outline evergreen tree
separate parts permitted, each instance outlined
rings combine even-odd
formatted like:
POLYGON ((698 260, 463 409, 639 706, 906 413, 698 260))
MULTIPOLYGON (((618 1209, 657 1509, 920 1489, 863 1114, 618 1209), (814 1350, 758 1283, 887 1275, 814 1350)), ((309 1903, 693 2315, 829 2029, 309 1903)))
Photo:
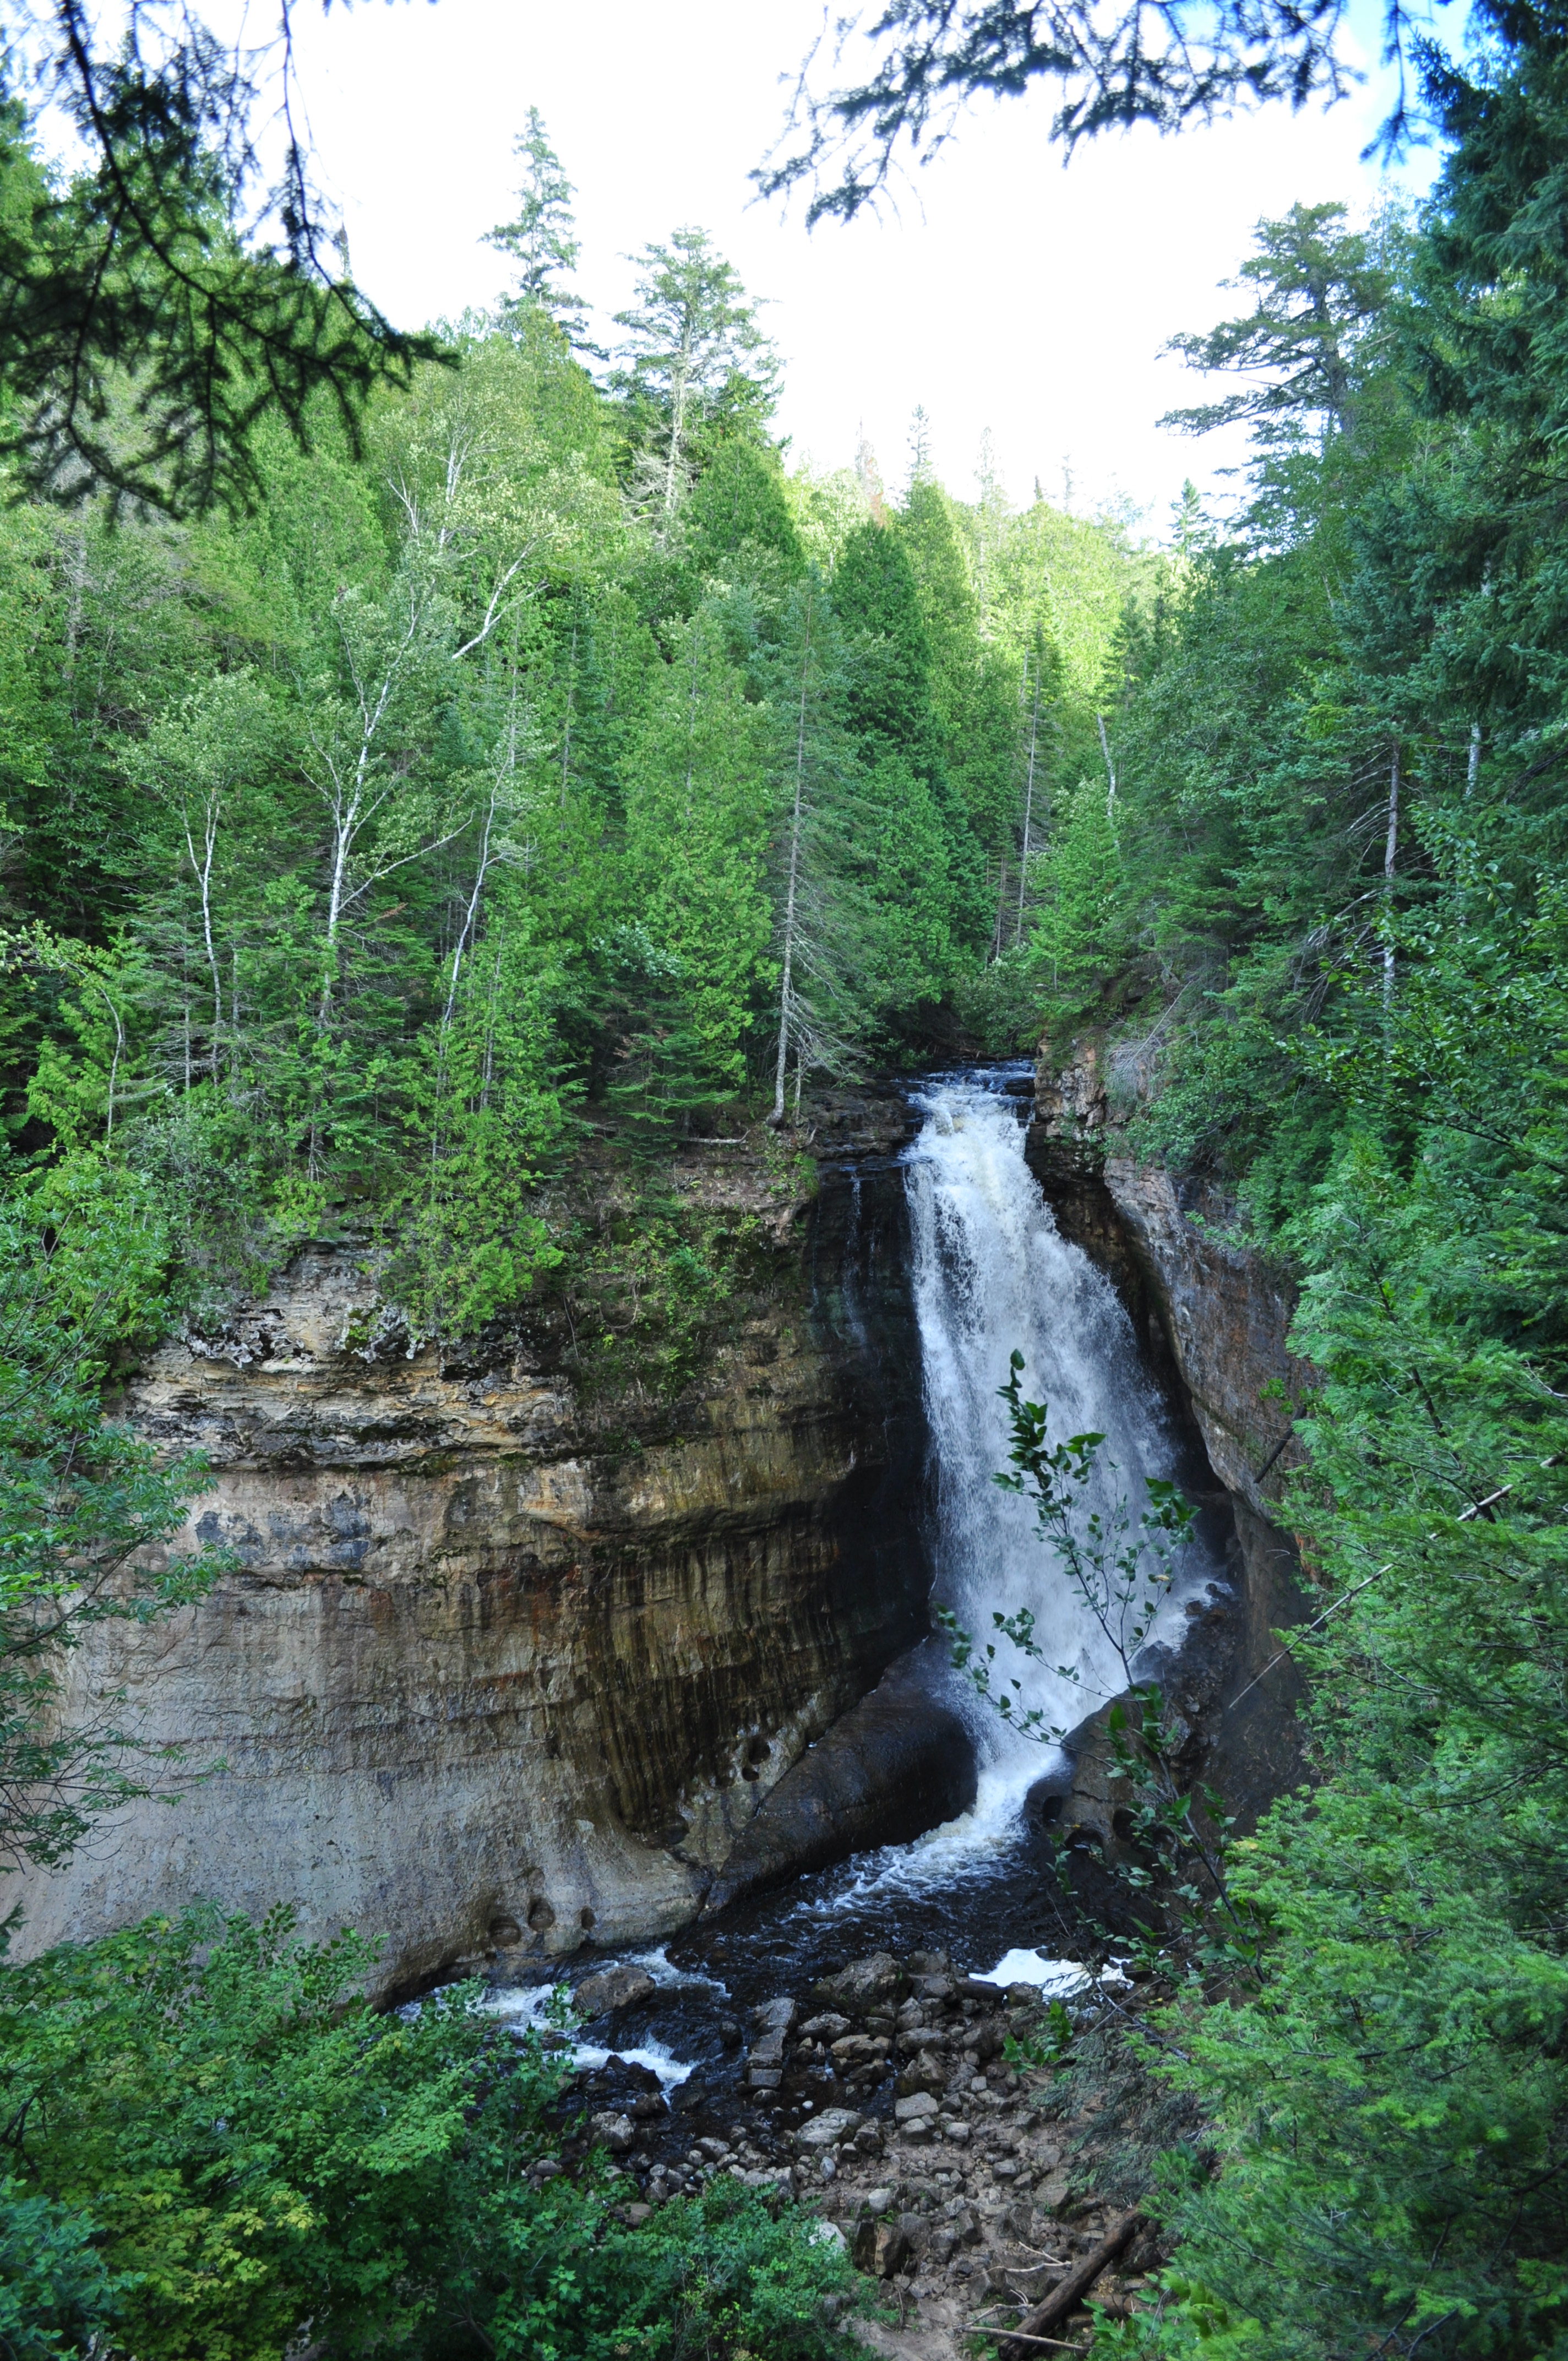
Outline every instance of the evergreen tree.
POLYGON ((1166 421, 1197 433, 1244 419, 1251 423, 1260 449, 1296 440, 1314 428, 1320 436, 1352 432, 1357 379, 1365 366, 1360 350, 1371 330, 1385 319, 1393 282, 1367 236, 1348 230, 1343 204, 1295 205, 1282 220, 1259 225, 1258 251, 1245 262, 1236 284, 1257 291, 1253 312, 1201 334, 1180 334, 1166 348, 1206 374, 1229 373, 1261 381, 1212 403, 1171 413, 1166 421))
POLYGON ((640 258, 635 304, 615 317, 623 333, 620 365, 611 380, 628 404, 637 451, 632 478, 634 499, 659 517, 666 532, 685 497, 700 458, 705 437, 718 422, 765 423, 774 401, 778 363, 735 269, 714 250, 705 232, 691 227, 675 230, 668 247, 648 246, 640 258))
POLYGON ((631 917, 618 939, 616 1102, 652 1137, 735 1100, 746 1079, 748 1038, 756 1017, 773 925, 764 878, 769 818, 761 713, 746 697, 744 675, 729 659, 722 614, 706 608, 670 632, 672 660, 659 668, 628 756, 626 858, 631 917))
POLYGON ((572 206, 574 190, 548 140, 543 118, 537 107, 530 107, 526 130, 518 136, 513 148, 524 169, 517 218, 487 233, 487 241, 512 259, 514 284, 499 307, 502 324, 515 330, 530 312, 542 313, 555 322, 572 346, 591 351, 582 299, 563 283, 577 266, 580 249, 572 206))
POLYGON ((866 1015, 867 923, 855 879, 853 842, 861 813, 854 751, 843 726, 845 661, 836 620, 820 578, 814 572, 795 589, 784 614, 779 638, 764 663, 773 730, 773 761, 779 807, 774 851, 775 947, 779 976, 771 1125, 783 1124, 792 1068, 796 1109, 806 1076, 818 1072, 841 1079, 854 1071, 866 1015))

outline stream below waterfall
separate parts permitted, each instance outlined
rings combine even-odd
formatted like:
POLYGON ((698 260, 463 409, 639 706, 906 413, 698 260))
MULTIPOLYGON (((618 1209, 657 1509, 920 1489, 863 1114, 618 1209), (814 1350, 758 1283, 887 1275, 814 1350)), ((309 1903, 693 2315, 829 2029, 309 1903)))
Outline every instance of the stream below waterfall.
MULTIPOLYGON (((1124 1686, 1116 1655, 1034 1529, 1032 1504, 992 1481, 1008 1456, 1007 1409, 998 1398, 1014 1348, 1024 1354, 1025 1394, 1048 1402, 1053 1437, 1094 1431, 1106 1437, 1085 1506, 1106 1513, 1119 1490, 1136 1519, 1148 1478, 1181 1475, 1182 1450, 1114 1289, 1078 1246, 1064 1239, 1024 1156, 1032 1074, 1024 1062, 939 1072, 909 1086, 917 1129, 899 1159, 928 1449, 933 1598, 981 1639, 992 1632, 992 1617, 1032 1608, 1049 1665, 1006 1664, 1057 1728, 1081 1721, 1124 1686)), ((951 1664, 949 1643, 939 1635, 922 1643, 917 1661, 935 1695, 962 1714, 977 1743, 978 1791, 972 1810, 909 1844, 866 1854, 747 1900, 650 1950, 584 1955, 563 1971, 572 1984, 620 1960, 643 1966, 655 1982, 652 1996, 586 2028, 578 2053, 600 2106, 621 2103, 618 2075, 646 2090, 655 2077, 686 2122, 673 2142, 711 2126, 760 2121, 743 2087, 742 2023, 751 2009, 780 1993, 804 1998, 813 1982, 874 1951, 945 1955, 954 1974, 988 1972, 1010 1951, 1083 1955, 1089 1940, 1053 1874, 1049 1834, 1024 1810, 1028 1791, 1060 1754, 1009 1729, 951 1664)), ((1222 1582, 1221 1559, 1201 1538, 1189 1545, 1154 1633, 1156 1643, 1178 1638, 1189 1602, 1222 1582)), ((772 2129, 784 2138, 819 2103, 801 2082, 773 2102, 772 2129)), ((496 2012, 519 2023, 540 2021, 549 1987, 494 1993, 496 2012)), ((891 2080, 879 2097, 856 2100, 866 2114, 892 2109, 891 2080)), ((838 1315, 851 1333, 860 1315, 849 1284, 838 1315)), ((851 1173, 850 1247, 859 1216, 858 1179, 851 1173)))

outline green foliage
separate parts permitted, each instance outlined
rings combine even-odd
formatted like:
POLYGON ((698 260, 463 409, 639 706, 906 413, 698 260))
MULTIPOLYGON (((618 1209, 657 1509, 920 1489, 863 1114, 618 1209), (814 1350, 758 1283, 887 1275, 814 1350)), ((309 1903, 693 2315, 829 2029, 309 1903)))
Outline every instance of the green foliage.
POLYGON ((575 1238, 561 1281, 572 1332, 574 1368, 589 1397, 674 1400, 693 1383, 710 1356, 729 1307, 747 1279, 758 1218, 706 1213, 651 1186, 630 1206, 611 1208, 594 1234, 575 1238))
POLYGON ((90 2216, 29 2192, 24 2181, 9 2177, 0 2181, 0 2337, 18 2361, 49 2361, 82 2350, 116 2310, 124 2286, 106 2269, 96 2246, 97 2227, 90 2216))
MULTIPOLYGON (((1036 1531, 1108 1644, 1129 1688, 1135 1684, 1136 1662, 1172 1579, 1177 1557, 1190 1535, 1194 1512, 1169 1481, 1146 1480, 1147 1501, 1135 1527, 1129 1500, 1118 1490, 1108 1507, 1090 1504, 1104 1434, 1088 1432, 1051 1442, 1048 1405, 1026 1400, 1022 1392, 1024 1356, 1014 1349, 1002 1398, 1007 1405, 1012 1444, 1008 1470, 996 1473, 994 1483, 1033 1500, 1036 1531)), ((1023 1706, 1021 1681, 1008 1683, 1018 1700, 991 1687, 995 1645, 986 1644, 983 1662, 975 1662, 973 1643, 958 1631, 949 1611, 938 1617, 956 1635, 954 1661, 1003 1719, 1032 1738, 1053 1744, 1066 1733, 1046 1722, 1043 1709, 1023 1706)), ((1044 1663, 1046 1653, 1035 1638, 1036 1616, 1026 1609, 1013 1616, 993 1615, 995 1628, 1025 1658, 1044 1663)), ((1082 1678, 1078 1666, 1058 1665, 1057 1675, 1074 1684, 1082 1678)))
POLYGON ((303 451, 277 420, 256 423, 257 511, 182 533, 89 504, 69 521, 25 504, 0 516, 0 794, 19 833, 2 915, 16 947, 0 977, 5 1126, 27 1166, 104 1146, 154 1194, 178 1257, 175 1292, 203 1318, 262 1281, 309 1234, 375 1237, 414 1332, 454 1335, 517 1313, 563 1250, 580 1111, 644 1160, 773 1099, 783 1122, 814 1077, 923 1056, 973 991, 1019 881, 1025 799, 1036 845, 1065 746, 1092 730, 1081 682, 1103 668, 1125 556, 1099 528, 1010 512, 993 479, 984 500, 985 613, 974 587, 973 520, 929 482, 874 518, 865 489, 789 478, 767 429, 775 368, 747 292, 699 230, 649 250, 609 390, 592 380, 565 339, 571 192, 539 122, 529 118, 520 214, 497 237, 521 274, 499 328, 466 322, 449 367, 424 367, 369 404, 362 444, 324 428, 303 451), (1017 690, 1048 577, 1052 614, 1078 668, 1049 724, 1051 781, 1024 761, 1017 690))
POLYGON ((562 2103, 563 2068, 532 2033, 519 2042, 485 2010, 477 1987, 455 1987, 400 2014, 376 2015, 355 1993, 371 1956, 353 1937, 315 1948, 295 1941, 282 1912, 259 1927, 201 1909, 0 1972, 0 2078, 16 2169, 0 2215, 0 2240, 35 2235, 26 2276, 7 2285, 13 2350, 53 2355, 85 2327, 107 2343, 162 2361, 276 2361, 307 2330, 338 2353, 391 2352, 437 2361, 482 2346, 504 2356, 609 2356, 630 2340, 672 2361, 753 2348, 793 2361, 829 2361, 846 2344, 823 2299, 849 2290, 848 2265, 789 2213, 775 2220, 751 2191, 720 2190, 663 2210, 646 2232, 625 2229, 613 2210, 621 2193, 599 2152, 575 2172, 531 2172, 555 2160, 571 2115, 562 2103))
POLYGON ((156 1763, 115 1719, 115 1698, 99 1699, 91 1717, 61 1708, 62 1663, 89 1626, 110 1620, 146 1620, 203 1596, 222 1566, 221 1554, 167 1554, 205 1471, 194 1455, 160 1466, 153 1446, 103 1418, 101 1389, 115 1354, 127 1342, 155 1335, 167 1313, 167 1240, 149 1194, 121 1169, 93 1154, 74 1158, 30 1189, 15 1187, 0 1204, 0 1864, 54 1864, 67 1858, 102 1812, 146 1793, 156 1763))
POLYGON ((290 133, 283 179, 286 191, 262 205, 263 223, 244 225, 260 174, 248 122, 257 90, 239 58, 196 20, 148 28, 104 57, 87 16, 71 6, 50 23, 40 56, 27 53, 40 28, 20 25, 13 70, 20 87, 48 87, 71 116, 86 160, 71 178, 41 163, 20 101, 7 96, 0 121, 0 333, 5 350, 6 417, 0 450, 43 495, 72 504, 104 489, 115 501, 180 514, 254 503, 262 489, 259 451, 270 422, 283 421, 302 445, 334 425, 355 443, 375 390, 440 350, 432 339, 396 332, 347 276, 321 267, 324 233, 304 150, 290 133))
POLYGON ((1131 950, 1131 932, 1123 890, 1124 865, 1114 812, 1102 782, 1086 778, 1058 802, 1045 850, 1034 856, 1032 876, 1036 897, 1026 950, 1020 962, 1026 989, 1031 983, 1044 1020, 1056 1033, 1096 1006, 1131 950))
MULTIPOLYGON (((1105 1435, 1090 1432, 1051 1441, 1048 1407, 1023 1396, 1024 1356, 1015 1350, 1001 1397, 1008 1405, 1009 1468, 993 1475, 997 1486, 1032 1499, 1037 1535, 1108 1644, 1123 1684, 1104 1716, 1112 1770, 1128 1799, 1116 1811, 1119 1844, 1109 1864, 1133 1907, 1134 1951, 1145 1974, 1177 1980, 1201 1993, 1218 1976, 1255 1980, 1263 1920, 1233 1875, 1234 1821, 1212 1789, 1195 1789, 1182 1760, 1190 1732, 1168 1709, 1156 1683, 1139 1677, 1139 1662, 1193 1528, 1196 1512, 1166 1478, 1145 1481, 1146 1503, 1135 1522, 1127 1495, 1117 1488, 1105 1506, 1092 1505, 1091 1485, 1115 1475, 1114 1463, 1102 1461, 1105 1435)), ((1037 1743, 1058 1745, 1069 1731, 1027 1700, 1023 1678, 1001 1674, 996 1642, 979 1647, 950 1610, 938 1609, 935 1619, 951 1635, 953 1664, 1007 1726, 1037 1743)), ((1027 2062, 1063 2069, 1086 2021, 1080 2009, 1077 2026, 1058 2000, 1027 2062)), ((1048 1664, 1033 1609, 992 1616, 998 1635, 1025 1664, 1048 1664)), ((1077 1664, 1050 1666, 1058 1679, 1078 1687, 1083 1675, 1077 1664)))
POLYGON ((620 365, 613 381, 627 400, 633 453, 631 496, 669 531, 696 476, 704 451, 729 430, 762 427, 776 397, 777 361, 734 268, 715 251, 705 231, 686 226, 674 232, 668 246, 648 245, 640 258, 635 303, 615 320, 624 332, 620 365))
POLYGON ((512 259, 515 286, 499 307, 503 324, 526 334, 531 311, 543 313, 556 323, 574 346, 585 346, 586 332, 581 298, 559 282, 576 269, 580 251, 571 203, 574 192, 547 137, 543 121, 537 107, 529 108, 526 129, 514 141, 514 153, 524 168, 517 219, 488 232, 488 241, 512 259))
POLYGON ((1263 381, 1201 408, 1175 412, 1169 421, 1197 433, 1242 419, 1253 423, 1260 448, 1297 447, 1310 433, 1349 434, 1353 427, 1357 386, 1367 367, 1362 348, 1372 328, 1385 321, 1393 281, 1366 236, 1347 230, 1343 204, 1294 205, 1283 221, 1260 225, 1257 251, 1243 264, 1238 284, 1258 291, 1254 312, 1200 335, 1179 335, 1169 347, 1204 373, 1231 372, 1263 381))

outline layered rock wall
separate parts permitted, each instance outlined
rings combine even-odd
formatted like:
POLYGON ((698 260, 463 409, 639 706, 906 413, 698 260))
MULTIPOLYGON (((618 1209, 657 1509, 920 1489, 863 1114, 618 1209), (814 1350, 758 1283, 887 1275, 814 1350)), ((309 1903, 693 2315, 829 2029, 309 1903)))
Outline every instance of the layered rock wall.
MULTIPOLYGON (((1278 1635, 1307 1613, 1295 1543, 1277 1521, 1287 1476, 1304 1457, 1291 1422, 1316 1374, 1288 1345, 1297 1297, 1289 1278, 1227 1231, 1230 1209, 1205 1192, 1184 1191, 1168 1171, 1131 1156, 1109 1100, 1104 1041, 1092 1036, 1075 1044, 1066 1060, 1041 1060, 1027 1155, 1063 1229, 1111 1275, 1174 1402, 1189 1413, 1195 1441, 1225 1493, 1229 1589, 1194 1615, 1186 1644, 1163 1676, 1168 1700, 1186 1729, 1184 1774, 1215 1788, 1244 1831, 1273 1799, 1307 1773, 1298 1711, 1304 1686, 1278 1635)), ((1047 1817, 1113 1844, 1130 1798, 1113 1770, 1102 1712, 1076 1732, 1066 1764, 1036 1798, 1047 1817)), ((1095 1906, 1113 1898, 1107 1883, 1095 1906)))
POLYGON ((655 1937, 690 1919, 760 1801, 803 1752, 924 1629, 927 1576, 916 1530, 919 1411, 883 1393, 878 1369, 914 1365, 856 1197, 858 1279, 845 1280, 846 1182, 832 1174, 816 1204, 744 1150, 686 1170, 685 1186, 751 1218, 754 1272, 699 1383, 673 1402, 629 1395, 586 1409, 550 1355, 521 1332, 458 1361, 410 1345, 379 1300, 369 1258, 344 1244, 310 1248, 219 1334, 167 1345, 132 1384, 126 1406, 137 1427, 170 1450, 203 1449, 215 1483, 193 1507, 190 1535, 230 1547, 238 1565, 203 1603, 156 1627, 101 1626, 72 1665, 72 1713, 100 1711, 107 1696, 147 1743, 184 1749, 176 1800, 122 1810, 65 1871, 25 1881, 23 1950, 93 1935, 202 1896, 253 1916, 288 1903, 313 1937, 349 1924, 383 1938, 385 1989, 409 1991, 459 1965, 655 1937), (839 1292, 825 1316, 813 1310, 806 1273, 814 1256, 831 1264, 839 1292), (841 1318, 844 1284, 860 1287, 850 1335, 841 1318))
POLYGON ((1041 1065, 1029 1155, 1067 1235, 1076 1237, 1114 1279, 1157 1360, 1163 1360, 1189 1404, 1215 1476, 1262 1518, 1277 1509, 1286 1476, 1302 1456, 1291 1422, 1315 1373, 1288 1346, 1298 1295, 1288 1277, 1228 1233, 1229 1209, 1202 1191, 1183 1189, 1161 1166, 1143 1163, 1128 1154, 1109 1104, 1103 1042, 1092 1037, 1077 1044, 1064 1065, 1041 1065))

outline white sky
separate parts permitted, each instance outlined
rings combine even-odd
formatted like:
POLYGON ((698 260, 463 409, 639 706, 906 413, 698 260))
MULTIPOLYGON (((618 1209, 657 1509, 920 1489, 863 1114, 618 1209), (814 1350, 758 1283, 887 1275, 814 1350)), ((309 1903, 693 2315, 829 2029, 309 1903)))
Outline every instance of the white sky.
MULTIPOLYGON (((1264 114, 1165 140, 1141 131, 1101 140, 1065 167, 1044 136, 1051 92, 978 107, 893 217, 805 232, 799 214, 752 203, 748 174, 775 138, 784 102, 779 78, 795 68, 821 24, 821 0, 413 0, 413 5, 299 13, 303 85, 324 180, 345 213, 356 277, 400 324, 410 326, 493 301, 505 281, 505 258, 479 241, 514 210, 512 138, 535 104, 576 191, 583 258, 576 282, 604 320, 630 296, 629 252, 685 223, 704 225, 759 297, 787 368, 780 427, 820 466, 848 463, 862 420, 892 487, 905 476, 911 409, 926 406, 938 473, 968 498, 981 434, 990 427, 1010 494, 1026 500, 1035 478, 1059 501, 1068 467, 1079 509, 1120 489, 1162 531, 1186 474, 1206 483, 1232 452, 1157 429, 1161 412, 1200 397, 1197 379, 1157 351, 1177 329, 1206 326, 1231 308, 1217 288, 1244 258, 1255 221, 1301 202, 1343 198, 1363 214, 1377 197, 1377 172, 1358 159, 1387 103, 1380 77, 1336 109, 1264 114)), ((1401 177, 1424 185, 1430 154, 1401 177)))

